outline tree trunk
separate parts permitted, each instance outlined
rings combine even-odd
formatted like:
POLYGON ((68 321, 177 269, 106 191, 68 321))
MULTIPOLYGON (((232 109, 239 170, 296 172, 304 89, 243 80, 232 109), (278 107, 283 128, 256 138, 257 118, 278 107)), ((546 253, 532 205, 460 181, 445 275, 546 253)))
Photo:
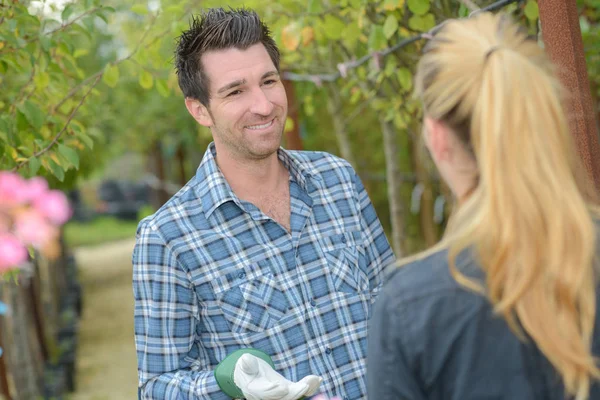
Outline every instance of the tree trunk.
POLYGON ((341 114, 343 106, 337 87, 333 85, 328 85, 327 88, 328 93, 327 100, 327 107, 332 119, 336 138, 341 157, 343 158, 351 164, 356 171, 358 167, 354 158, 348 134, 347 127, 341 114))
POLYGON ((402 201, 400 193, 401 182, 400 175, 400 167, 397 159, 398 155, 398 149, 396 131, 395 127, 391 121, 385 121, 382 115, 380 118, 380 123, 383 135, 383 140, 386 163, 386 171, 387 189, 392 230, 392 247, 397 258, 404 256, 404 226, 402 201))
POLYGON ((416 178, 416 182, 422 184, 424 188, 421 199, 420 214, 419 212, 421 230, 427 247, 433 246, 438 241, 438 233, 435 225, 433 216, 434 206, 433 192, 430 179, 421 156, 423 150, 418 140, 410 139, 412 150, 413 169, 415 172, 416 178))

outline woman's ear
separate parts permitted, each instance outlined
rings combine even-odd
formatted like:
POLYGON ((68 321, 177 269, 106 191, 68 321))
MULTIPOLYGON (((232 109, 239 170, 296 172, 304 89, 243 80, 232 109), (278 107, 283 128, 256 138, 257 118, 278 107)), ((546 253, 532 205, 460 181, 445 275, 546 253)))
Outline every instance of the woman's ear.
POLYGON ((447 126, 443 123, 437 120, 427 117, 424 120, 425 132, 424 132, 426 144, 432 156, 436 162, 449 160, 451 156, 450 139, 450 132, 447 126))
POLYGON ((213 123, 210 113, 207 107, 202 104, 199 100, 193 98, 187 97, 185 99, 185 104, 188 111, 197 122, 202 125, 208 127, 212 127, 213 123))

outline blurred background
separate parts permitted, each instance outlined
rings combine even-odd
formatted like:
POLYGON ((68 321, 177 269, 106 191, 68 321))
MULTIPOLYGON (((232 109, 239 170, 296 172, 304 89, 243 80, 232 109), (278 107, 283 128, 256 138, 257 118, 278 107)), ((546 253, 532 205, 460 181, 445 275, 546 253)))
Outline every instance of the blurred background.
MULTIPOLYGON (((282 53, 282 69, 290 105, 283 144, 284 148, 327 151, 349 160, 361 176, 397 255, 408 255, 434 244, 440 237, 453 201, 432 168, 419 139, 421 110, 412 96, 413 73, 428 32, 447 18, 465 17, 484 6, 510 13, 544 45, 537 1, 439 0, 339 0, 221 1, 155 0, 141 1, 57 0, 35 1, 0 0, 0 170, 15 172, 24 178, 44 177, 51 188, 65 192, 73 212, 70 220, 60 229, 60 253, 53 259, 33 250, 27 264, 0 276, 0 301, 6 305, 4 315, 0 315, 0 399, 137 399, 137 376, 134 341, 131 257, 138 220, 151 214, 192 177, 211 139, 210 133, 188 116, 172 65, 175 40, 200 7, 244 5, 256 9, 270 27, 282 53)), ((573 0, 581 33, 594 120, 598 113, 600 82, 600 0, 573 0)))

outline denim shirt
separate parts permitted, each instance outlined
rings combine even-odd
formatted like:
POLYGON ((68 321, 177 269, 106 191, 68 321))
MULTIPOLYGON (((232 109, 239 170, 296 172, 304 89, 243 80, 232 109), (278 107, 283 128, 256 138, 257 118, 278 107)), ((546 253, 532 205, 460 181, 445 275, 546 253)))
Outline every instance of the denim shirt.
MULTIPOLYGON (((369 330, 367 381, 369 399, 384 400, 566 400, 565 391, 559 376, 549 362, 531 341, 520 341, 500 315, 495 315, 490 302, 484 297, 460 286, 450 275, 447 259, 447 251, 440 251, 412 263, 392 269, 375 304, 369 330)), ((483 275, 473 262, 468 262, 460 269, 470 277, 482 279, 483 275)), ((597 316, 592 351, 596 357, 600 356, 600 324, 597 316)), ((593 383, 589 399, 600 399, 600 385, 593 383)), ((595 311, 600 312, 600 302, 595 311)))

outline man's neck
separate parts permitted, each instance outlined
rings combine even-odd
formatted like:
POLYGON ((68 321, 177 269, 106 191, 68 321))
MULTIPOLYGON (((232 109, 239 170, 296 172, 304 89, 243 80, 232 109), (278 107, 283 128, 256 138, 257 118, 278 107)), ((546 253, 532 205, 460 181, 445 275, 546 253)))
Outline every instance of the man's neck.
POLYGON ((255 199, 265 193, 271 193, 279 187, 282 183, 287 182, 289 175, 275 153, 270 156, 261 160, 242 161, 228 157, 216 158, 217 164, 235 194, 242 199, 247 200, 255 199))

